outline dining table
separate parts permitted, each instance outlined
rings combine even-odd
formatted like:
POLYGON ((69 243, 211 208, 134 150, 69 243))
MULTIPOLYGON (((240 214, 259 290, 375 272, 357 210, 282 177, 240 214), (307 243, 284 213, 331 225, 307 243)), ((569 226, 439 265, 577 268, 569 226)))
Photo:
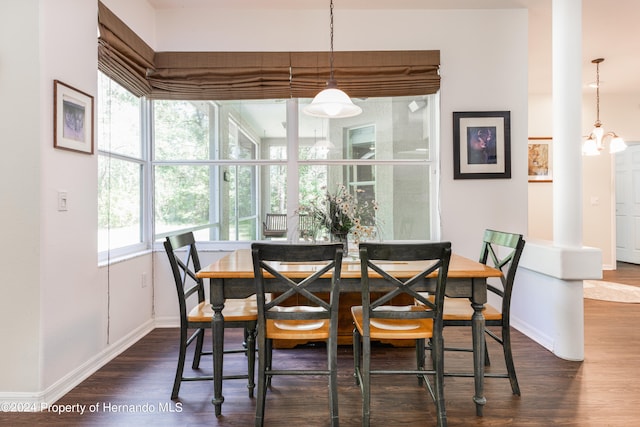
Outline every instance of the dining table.
MULTIPOLYGON (((216 416, 220 416, 224 398, 222 392, 224 337, 224 319, 222 311, 226 299, 242 299, 255 294, 255 289, 251 249, 238 249, 204 267, 196 273, 197 277, 210 280, 210 300, 213 311, 212 325, 213 379, 214 396, 211 403, 215 406, 216 416)), ((484 395, 484 375, 485 341, 483 336, 485 324, 483 313, 484 305, 487 301, 487 279, 502 277, 502 271, 454 253, 451 257, 447 278, 446 295, 453 298, 468 298, 474 313, 472 317, 472 333, 475 389, 473 398, 477 416, 482 416, 483 408, 486 403, 484 395)), ((361 284, 360 261, 356 258, 346 257, 343 262, 340 280, 340 292, 359 292, 361 284)), ((424 270, 424 262, 394 262, 384 267, 397 278, 410 278, 424 270)), ((303 276, 320 267, 313 263, 283 263, 276 267, 286 276, 293 279, 303 276)), ((388 289, 384 280, 372 273, 370 281, 372 289, 376 288, 382 291, 388 289)), ((417 290, 435 292, 435 282, 432 277, 426 277, 417 290)), ((265 286, 266 292, 277 292, 286 290, 281 283, 267 280, 265 286)), ((318 291, 329 289, 331 275, 317 281, 318 291)))

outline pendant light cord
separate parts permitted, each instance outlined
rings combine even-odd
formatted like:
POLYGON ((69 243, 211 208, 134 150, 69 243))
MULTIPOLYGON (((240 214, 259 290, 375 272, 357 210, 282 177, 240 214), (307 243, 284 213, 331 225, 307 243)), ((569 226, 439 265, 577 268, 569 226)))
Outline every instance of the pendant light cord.
POLYGON ((599 116, 599 106, 600 100, 599 89, 600 85, 599 76, 599 63, 596 63, 596 71, 597 69, 596 76, 596 95, 597 109, 596 114, 597 122, 600 123, 599 116))
POLYGON ((334 21, 333 8, 334 10, 333 0, 331 0, 330 3, 330 80, 332 81, 334 80, 333 67, 333 63, 334 59, 333 55, 334 49, 333 39, 334 29, 334 21))

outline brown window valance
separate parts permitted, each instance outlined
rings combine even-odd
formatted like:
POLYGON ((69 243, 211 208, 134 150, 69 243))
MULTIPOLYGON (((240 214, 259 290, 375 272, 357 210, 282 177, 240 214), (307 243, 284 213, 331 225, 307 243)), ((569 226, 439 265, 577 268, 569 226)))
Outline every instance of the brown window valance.
POLYGON ((266 52, 160 52, 155 54, 155 69, 148 72, 147 77, 152 89, 148 96, 153 99, 196 99, 200 100, 259 99, 290 98, 290 53, 266 52))
MULTIPOLYGON (((155 52, 103 4, 99 3, 99 22, 100 34, 98 42, 99 69, 140 97, 144 95, 152 99, 182 99, 205 100, 297 98, 312 98, 325 86, 330 74, 329 52, 155 52)), ((346 51, 334 52, 334 76, 340 88, 355 97, 367 97, 421 95, 438 92, 440 85, 439 67, 440 55, 438 50, 421 51, 346 51)))
POLYGON ((148 95, 151 91, 151 86, 146 78, 147 70, 153 69, 155 52, 123 22, 105 6, 99 1, 98 6, 98 25, 99 29, 98 46, 98 68, 111 78, 138 96, 148 95))
MULTIPOLYGON (((438 92, 440 85, 439 67, 440 59, 440 51, 344 51, 334 52, 334 75, 339 87, 353 97, 369 97, 423 95, 438 92)), ((328 52, 293 52, 291 56, 291 92, 293 97, 312 97, 325 87, 330 71, 330 57, 328 52)))

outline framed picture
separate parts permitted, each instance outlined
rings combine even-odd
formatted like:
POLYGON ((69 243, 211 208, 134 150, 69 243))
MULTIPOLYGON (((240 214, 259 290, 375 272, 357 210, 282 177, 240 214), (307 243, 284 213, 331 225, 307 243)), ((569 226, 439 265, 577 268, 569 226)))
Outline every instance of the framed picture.
POLYGON ((454 179, 488 179, 511 178, 510 125, 510 111, 497 111, 493 112, 453 112, 454 169, 454 179))
POLYGON ((94 152, 94 134, 93 130, 94 116, 94 101, 93 97, 68 85, 57 80, 54 80, 54 147, 56 148, 91 154, 94 152))
POLYGON ((552 137, 530 137, 528 140, 528 178, 529 182, 552 182, 552 137))

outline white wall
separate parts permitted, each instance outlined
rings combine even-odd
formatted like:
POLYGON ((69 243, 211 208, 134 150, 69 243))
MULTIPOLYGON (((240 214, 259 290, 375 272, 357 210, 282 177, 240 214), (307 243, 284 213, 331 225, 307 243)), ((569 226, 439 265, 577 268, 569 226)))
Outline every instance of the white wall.
POLYGON ((0 390, 11 390, 18 394, 40 389, 40 288, 41 255, 40 246, 40 168, 41 162, 40 141, 41 127, 40 112, 41 96, 39 84, 39 59, 40 35, 37 0, 14 0, 0 2, 0 107, 0 134, 2 149, 0 157, 0 192, 3 207, 0 211, 0 221, 3 225, 3 244, 0 248, 0 270, 2 274, 0 281, 0 339, 4 348, 0 355, 0 390), (20 34, 20 44, 16 43, 16 34, 20 34))
MULTIPOLYGON (((170 318, 175 289, 167 285, 142 288, 142 273, 159 274, 164 254, 146 255, 100 269, 97 264, 97 157, 52 149, 52 79, 58 79, 90 94, 96 94, 96 3, 83 0, 13 0, 2 2, 0 13, 1 40, 2 137, 14 144, 5 143, 0 174, 3 197, 11 208, 0 213, 3 224, 10 224, 11 247, 3 246, 0 253, 3 264, 2 337, 6 345, 0 355, 0 397, 6 400, 21 392, 27 397, 51 402, 151 327, 152 316, 170 318), (69 211, 60 213, 55 209, 57 190, 68 191, 69 211), (20 328, 6 328, 20 319, 20 328), (19 33, 20 47, 11 45, 19 33), (155 308, 150 293, 155 293, 155 308)), ((525 234, 527 226, 526 158, 527 128, 527 15, 525 10, 465 11, 425 10, 337 10, 335 22, 335 50, 440 49, 442 61, 441 118, 442 173, 441 186, 442 239, 452 240, 455 252, 476 258, 483 228, 492 227, 525 234), (452 180, 452 115, 453 111, 511 110, 512 178, 508 180, 452 180)), ((157 50, 324 50, 328 49, 327 10, 290 11, 284 10, 160 11, 155 22, 146 1, 109 0, 104 2, 157 50)))
POLYGON ((0 321, 4 346, 0 356, 0 397, 4 400, 20 399, 51 403, 100 366, 152 328, 152 288, 141 289, 140 273, 152 270, 150 255, 104 270, 101 276, 97 261, 97 156, 53 149, 53 80, 57 79, 95 97, 97 65, 96 32, 97 3, 84 0, 13 0, 0 3, 0 58, 1 128, 4 141, 0 172, 3 203, 0 218, 5 226, 6 242, 0 250, 3 276, 0 321), (68 195, 68 212, 57 212, 57 191, 66 191, 68 195))

